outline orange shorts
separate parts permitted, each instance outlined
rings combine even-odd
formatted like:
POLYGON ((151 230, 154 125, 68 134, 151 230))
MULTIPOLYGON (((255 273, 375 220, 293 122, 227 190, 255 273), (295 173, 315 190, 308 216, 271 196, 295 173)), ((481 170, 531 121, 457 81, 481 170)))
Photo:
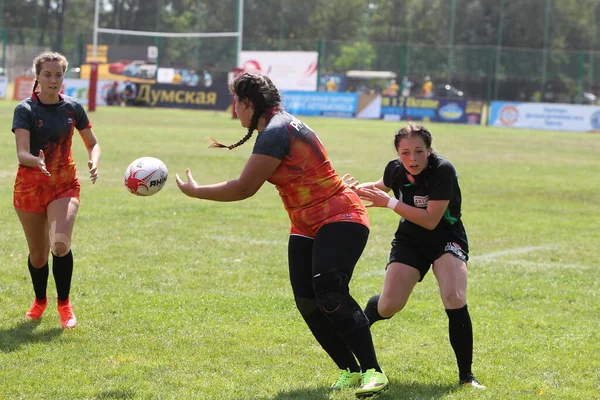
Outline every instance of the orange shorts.
POLYGON ((76 175, 69 173, 66 180, 62 182, 57 182, 36 171, 32 173, 25 168, 20 167, 15 181, 13 197, 13 204, 16 209, 27 212, 34 213, 45 213, 48 205, 53 201, 57 199, 66 197, 80 199, 80 185, 76 175))

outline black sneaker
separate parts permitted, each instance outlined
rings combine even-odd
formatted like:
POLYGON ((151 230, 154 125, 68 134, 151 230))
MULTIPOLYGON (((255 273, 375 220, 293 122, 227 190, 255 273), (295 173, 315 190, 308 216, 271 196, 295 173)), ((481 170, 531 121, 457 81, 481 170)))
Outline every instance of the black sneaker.
POLYGON ((477 389, 484 390, 487 388, 479 382, 472 374, 469 374, 463 378, 462 377, 459 381, 459 385, 462 386, 469 386, 477 389))

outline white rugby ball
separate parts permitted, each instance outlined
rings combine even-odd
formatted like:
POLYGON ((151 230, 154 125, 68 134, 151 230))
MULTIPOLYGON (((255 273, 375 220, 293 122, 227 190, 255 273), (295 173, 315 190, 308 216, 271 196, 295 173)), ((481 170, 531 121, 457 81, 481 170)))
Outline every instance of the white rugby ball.
POLYGON ((152 157, 144 157, 134 160, 127 168, 124 177, 124 182, 125 186, 130 193, 140 196, 150 196, 161 190, 167 181, 168 173, 167 167, 160 159, 152 157))

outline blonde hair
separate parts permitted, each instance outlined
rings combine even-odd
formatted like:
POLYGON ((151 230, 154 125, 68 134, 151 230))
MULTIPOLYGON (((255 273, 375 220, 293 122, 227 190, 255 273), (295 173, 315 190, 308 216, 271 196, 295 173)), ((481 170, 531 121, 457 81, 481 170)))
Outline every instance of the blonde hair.
POLYGON ((33 85, 32 92, 34 92, 38 84, 37 76, 39 76, 42 70, 43 65, 45 62, 49 62, 56 61, 62 66, 63 74, 65 73, 68 67, 68 62, 65 56, 57 52, 46 51, 41 53, 35 57, 33 61, 32 72, 35 74, 36 78, 33 85))

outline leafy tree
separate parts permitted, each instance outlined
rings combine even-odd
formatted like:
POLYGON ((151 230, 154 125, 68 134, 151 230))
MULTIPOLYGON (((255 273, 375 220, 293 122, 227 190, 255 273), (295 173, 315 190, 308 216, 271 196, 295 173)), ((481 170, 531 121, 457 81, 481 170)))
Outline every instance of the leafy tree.
POLYGON ((341 47, 341 53, 334 62, 333 65, 336 71, 345 71, 354 69, 370 70, 372 66, 376 55, 372 45, 370 43, 362 41, 363 42, 356 42, 350 45, 345 45, 341 47))

